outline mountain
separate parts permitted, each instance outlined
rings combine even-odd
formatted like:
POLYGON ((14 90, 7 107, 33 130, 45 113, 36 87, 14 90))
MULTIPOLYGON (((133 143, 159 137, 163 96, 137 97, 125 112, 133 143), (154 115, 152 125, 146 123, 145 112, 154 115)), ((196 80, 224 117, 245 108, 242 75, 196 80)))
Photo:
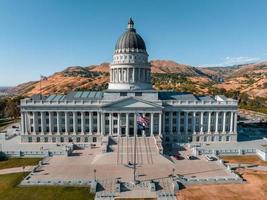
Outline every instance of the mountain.
MULTIPOLYGON (((198 94, 209 94, 214 90, 237 91, 241 93, 245 93, 252 97, 267 97, 267 62, 224 67, 214 67, 198 68, 184 64, 180 64, 170 60, 151 60, 152 80, 155 89, 172 90, 192 92, 198 94)), ((92 65, 84 67, 78 66, 74 66, 68 67, 61 72, 57 72, 50 76, 45 80, 40 83, 39 81, 31 81, 17 86, 8 90, 9 93, 15 95, 24 95, 28 96, 41 93, 44 94, 51 94, 55 93, 60 94, 64 94, 70 91, 87 90, 101 90, 106 89, 109 79, 109 63, 103 63, 98 65, 92 65)))
MULTIPOLYGON (((88 67, 74 66, 68 67, 62 71, 49 76, 47 80, 39 81, 32 81, 25 83, 19 85, 9 90, 9 93, 15 95, 24 95, 28 96, 41 93, 44 94, 50 94, 55 93, 60 94, 64 94, 70 91, 85 90, 101 90, 106 88, 109 80, 109 63, 101 63, 103 64, 96 65, 86 66, 88 67)), ((209 79, 205 74, 196 68, 191 66, 177 63, 173 61, 165 60, 152 60, 150 63, 152 67, 152 73, 165 74, 174 74, 182 76, 194 77, 197 79, 202 76, 205 79, 209 79)), ((202 81, 201 79, 196 81, 202 81)))
POLYGON ((264 62, 256 63, 252 64, 248 64, 231 67, 226 67, 229 68, 225 70, 223 75, 225 79, 223 83, 215 84, 214 87, 221 88, 222 88, 228 91, 238 91, 241 93, 245 93, 254 98, 255 97, 262 97, 266 98, 267 96, 267 63, 266 61, 264 62))

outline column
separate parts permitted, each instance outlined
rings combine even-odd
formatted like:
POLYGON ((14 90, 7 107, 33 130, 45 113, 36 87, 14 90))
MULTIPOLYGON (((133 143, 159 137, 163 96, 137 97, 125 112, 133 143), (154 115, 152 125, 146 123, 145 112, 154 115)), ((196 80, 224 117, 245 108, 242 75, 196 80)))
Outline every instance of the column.
MULTIPOLYGON (((142 136, 146 136, 145 130, 142 130, 142 136)), ((146 113, 143 113, 142 116, 145 117, 146 117, 146 113)))
POLYGON ((133 68, 132 71, 132 82, 135 82, 135 68, 133 68))
POLYGON ((52 134, 53 130, 52 129, 52 112, 49 112, 49 134, 52 134))
POLYGON ((23 121, 25 121, 24 116, 24 112, 21 112, 21 135, 24 135, 24 130, 25 132, 24 126, 25 122, 23 121))
POLYGON ((201 110, 200 115, 201 113, 200 118, 200 134, 203 134, 203 125, 204 127, 203 120, 203 113, 201 110))
POLYGON ((57 112, 57 133, 60 134, 60 114, 61 113, 57 112))
POLYGON ((234 112, 234 132, 236 135, 237 131, 237 112, 234 112))
POLYGON ((112 113, 109 113, 109 135, 112 135, 112 113))
POLYGON ((105 118, 105 113, 101 113, 101 135, 104 135, 105 131, 105 121, 104 116, 105 118))
MULTIPOLYGON (((119 136, 122 134, 120 133, 120 120, 121 120, 121 113, 118 113, 118 121, 117 121, 117 132, 119 136)), ((127 130, 126 130, 126 135, 129 136, 127 135, 127 130)), ((127 119, 127 116, 126 116, 126 119, 127 119)), ((127 115, 127 114, 126 115, 127 115)), ((127 125, 127 124, 126 124, 127 125)))
POLYGON ((36 134, 36 114, 37 113, 33 112, 33 133, 36 134))
POLYGON ((128 138, 129 134, 129 113, 126 113, 126 135, 128 138))
POLYGON ((100 131, 100 119, 101 121, 100 116, 100 112, 97 112, 97 132, 99 135, 100 131))
POLYGON ((188 112, 185 112, 185 135, 189 134, 188 133, 188 112))
POLYGON ((93 131, 91 130, 93 129, 92 122, 93 122, 92 117, 92 112, 89 112, 89 134, 92 134, 93 131))
POLYGON ((136 115, 138 114, 134 113, 134 135, 138 134, 137 133, 137 122, 136 119, 137 121, 137 116, 136 115))
POLYGON ((44 112, 41 112, 41 132, 43 135, 45 131, 44 127, 45 123, 44 115, 44 112))
POLYGON ((221 132, 225 133, 226 119, 226 112, 223 112, 223 124, 222 122, 223 131, 221 132))
POLYGON ((180 112, 176 112, 178 113, 176 114, 177 116, 176 121, 177 127, 176 125, 177 129, 176 132, 177 130, 177 134, 180 134, 180 112))
POLYGON ((215 121, 216 119, 215 124, 215 133, 218 133, 218 124, 219 112, 216 112, 216 117, 215 121))
POLYGON ((77 121, 77 113, 75 112, 73 112, 73 134, 76 135, 77 133, 76 123, 77 121))
POLYGON ((24 113, 25 117, 25 123, 24 121, 25 125, 25 134, 28 135, 28 124, 29 126, 28 119, 28 112, 26 112, 24 113))
POLYGON ((193 112, 193 120, 192 121, 193 125, 192 123, 193 134, 196 134, 196 129, 195 131, 196 127, 196 112, 193 112))
POLYGON ((234 113, 232 112, 231 111, 231 115, 230 118, 231 116, 230 121, 230 133, 233 133, 233 119, 234 115, 233 117, 234 113))
POLYGON ((159 113, 159 136, 162 136, 162 113, 159 113))
POLYGON ((173 134, 173 112, 171 112, 173 111, 169 112, 169 133, 170 135, 173 134))
POLYGON ((130 82, 130 78, 129 73, 130 75, 130 70, 131 69, 127 68, 127 82, 129 83, 130 82))
POLYGON ((154 127, 154 113, 149 114, 151 115, 150 120, 150 126, 151 124, 150 129, 150 136, 154 136, 154 131, 153 133, 154 127))
POLYGON ((85 131, 84 127, 85 123, 85 118, 84 114, 86 113, 82 112, 81 113, 81 134, 84 135, 85 133, 84 129, 85 131))
POLYGON ((210 134, 211 120, 211 112, 208 112, 208 134, 210 134))
POLYGON ((65 135, 68 135, 68 112, 65 112, 65 135))
POLYGON ((163 111, 162 116, 162 127, 163 133, 165 136, 165 113, 163 111))

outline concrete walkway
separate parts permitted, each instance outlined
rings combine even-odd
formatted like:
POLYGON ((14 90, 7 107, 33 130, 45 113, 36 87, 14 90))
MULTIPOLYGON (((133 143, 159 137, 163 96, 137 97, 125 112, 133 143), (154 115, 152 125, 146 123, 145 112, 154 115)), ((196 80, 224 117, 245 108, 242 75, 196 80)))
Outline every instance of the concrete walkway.
POLYGON ((19 167, 4 169, 0 170, 0 175, 13 173, 28 172, 32 171, 34 167, 35 166, 26 166, 23 170, 23 167, 19 167))
POLYGON ((261 165, 254 167, 250 167, 249 169, 262 171, 266 171, 267 173, 267 166, 259 166, 261 165))

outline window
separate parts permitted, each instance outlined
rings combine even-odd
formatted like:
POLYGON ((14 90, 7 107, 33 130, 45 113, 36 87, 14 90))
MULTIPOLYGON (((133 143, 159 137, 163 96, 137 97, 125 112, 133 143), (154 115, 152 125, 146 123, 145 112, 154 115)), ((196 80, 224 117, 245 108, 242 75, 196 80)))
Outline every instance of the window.
POLYGON ((120 92, 120 96, 127 96, 127 92, 120 92))
POLYGON ((93 142, 97 142, 97 138, 95 137, 93 137, 93 142))
POLYGON ((45 137, 44 140, 46 144, 48 141, 48 137, 45 137))
POLYGON ((88 137, 85 137, 84 141, 87 142, 88 142, 88 137))
POLYGON ((28 142, 32 142, 32 137, 29 137, 28 140, 28 142))
POLYGON ((52 142, 55 143, 56 142, 56 138, 54 137, 52 137, 52 142))
POLYGON ((77 137, 76 140, 78 144, 80 141, 80 137, 77 137))
POLYGON ((142 92, 135 92, 135 96, 142 96, 142 92))
POLYGON ((40 141, 40 137, 37 137, 36 141, 39 143, 40 141))
POLYGON ((64 142, 64 138, 62 136, 60 139, 61 144, 62 143, 64 142))

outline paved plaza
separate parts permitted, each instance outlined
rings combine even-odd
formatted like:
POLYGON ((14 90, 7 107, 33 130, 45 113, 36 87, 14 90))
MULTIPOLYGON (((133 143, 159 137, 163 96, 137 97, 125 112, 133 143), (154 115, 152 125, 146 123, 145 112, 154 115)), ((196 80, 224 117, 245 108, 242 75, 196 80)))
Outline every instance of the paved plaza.
MULTIPOLYGON (((113 180, 119 177, 122 181, 126 181, 128 182, 133 181, 133 168, 128 166, 129 161, 133 163, 133 155, 134 147, 133 149, 134 138, 128 138, 120 138, 111 146, 112 152, 102 153, 100 148, 91 149, 75 150, 72 156, 67 157, 63 156, 53 156, 36 172, 29 178, 32 180, 81 180, 94 179, 94 175, 99 180, 104 180, 108 179, 113 180), (95 175, 94 172, 95 169, 96 171, 95 175)), ((175 174, 182 175, 186 177, 206 178, 213 177, 230 177, 233 175, 228 172, 224 166, 217 161, 207 161, 201 158, 198 160, 176 160, 171 157, 164 157, 163 155, 159 154, 153 141, 155 139, 151 137, 152 138, 137 138, 137 155, 136 153, 138 179, 143 181, 148 180, 165 178, 172 174, 174 169, 175 174)))

